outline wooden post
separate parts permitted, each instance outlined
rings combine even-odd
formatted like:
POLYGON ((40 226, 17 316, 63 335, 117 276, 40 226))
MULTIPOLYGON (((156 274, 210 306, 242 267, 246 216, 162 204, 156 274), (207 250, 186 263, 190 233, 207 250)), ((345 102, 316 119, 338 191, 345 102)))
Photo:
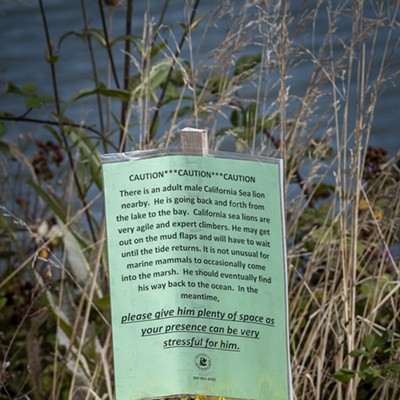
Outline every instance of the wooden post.
POLYGON ((181 130, 180 138, 182 153, 186 155, 190 155, 207 156, 208 154, 208 143, 207 132, 206 130, 191 128, 185 128, 181 130))
MULTIPOLYGON (((188 127, 181 130, 180 134, 180 138, 181 152, 183 155, 202 156, 208 156, 208 143, 207 130, 192 128, 188 127)), ((141 400, 181 400, 185 398, 192 400, 197 396, 202 400, 218 400, 221 398, 217 396, 201 395, 194 393, 190 394, 178 394, 166 396, 162 396, 155 398, 146 398, 141 400)), ((230 400, 229 398, 225 398, 226 400, 230 400)))
MULTIPOLYGON (((187 127, 181 130, 180 135, 180 139, 182 154, 186 155, 203 156, 208 156, 208 144, 207 131, 205 130, 187 127)), ((158 399, 151 399, 154 400, 181 400, 184 398, 193 399, 195 398, 191 396, 198 396, 202 400, 217 400, 221 397, 215 396, 201 395, 193 393, 191 395, 185 394, 181 394, 174 396, 163 397, 158 399)), ((230 400, 229 398, 225 398, 226 400, 230 400)))

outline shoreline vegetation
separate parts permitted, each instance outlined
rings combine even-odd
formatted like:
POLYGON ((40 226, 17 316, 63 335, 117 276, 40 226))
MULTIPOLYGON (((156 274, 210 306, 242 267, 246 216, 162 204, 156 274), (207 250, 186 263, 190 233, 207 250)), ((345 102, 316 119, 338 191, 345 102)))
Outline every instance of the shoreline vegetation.
MULTIPOLYGON (((0 399, 114 399, 108 267, 106 253, 100 154, 175 147, 179 131, 187 125, 208 130, 210 150, 228 150, 284 159, 288 259, 290 345, 294 400, 324 399, 347 400, 399 400, 400 388, 400 153, 388 156, 388 149, 370 146, 376 108, 386 87, 397 82, 400 70, 394 68, 399 51, 400 2, 372 0, 303 2, 299 13, 293 14, 288 1, 243 0, 218 2, 201 14, 203 0, 185 1, 182 20, 167 26, 165 17, 175 5, 165 0, 155 18, 149 5, 144 15, 142 35, 133 34, 134 0, 97 2, 95 15, 88 16, 86 1, 77 2, 81 28, 56 37, 52 35, 53 21, 49 19, 46 1, 40 0, 30 10, 40 16, 43 29, 44 70, 51 84, 45 88, 36 86, 33 75, 22 82, 7 82, 5 95, 15 109, 0 109, 0 399), (69 65, 69 46, 85 46, 91 78, 73 97, 63 98, 65 84, 59 75, 60 66, 69 65), (196 58, 197 50, 224 18, 230 20, 225 39, 202 59, 196 58), (290 85, 290 76, 307 67, 305 91, 301 93, 290 85), (112 26, 116 9, 125 11, 124 35, 115 36, 112 26), (96 112, 96 120, 81 120, 80 110, 89 104, 96 112), (324 29, 323 39, 309 48, 305 44, 317 29, 324 29), (325 15, 325 27, 316 26, 317 15, 325 15), (385 46, 377 48, 377 39, 384 39, 385 46)), ((197 398, 183 395, 168 398, 197 398)), ((213 398, 199 395, 200 400, 213 398)))

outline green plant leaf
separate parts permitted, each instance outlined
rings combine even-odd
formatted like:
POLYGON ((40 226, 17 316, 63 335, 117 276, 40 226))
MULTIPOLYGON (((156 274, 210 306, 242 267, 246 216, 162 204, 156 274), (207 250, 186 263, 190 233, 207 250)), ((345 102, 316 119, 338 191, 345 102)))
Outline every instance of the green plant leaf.
POLYGON ((356 358, 360 356, 368 356, 371 354, 366 351, 362 349, 357 349, 352 351, 348 354, 352 357, 356 358))
POLYGON ((117 98, 124 102, 129 101, 130 97, 129 91, 120 89, 97 88, 98 89, 86 89, 82 90, 68 101, 66 107, 72 104, 78 100, 86 97, 98 94, 106 97, 117 98))
POLYGON ((86 135, 82 129, 77 129, 70 127, 66 131, 73 144, 78 147, 82 155, 82 159, 88 164, 88 169, 90 173, 92 179, 96 185, 100 190, 102 189, 101 166, 101 162, 97 146, 90 138, 90 137, 86 135))
POLYGON ((272 115, 268 115, 261 118, 258 122, 258 128, 259 130, 266 129, 273 129, 277 127, 280 123, 280 113, 275 113, 272 115))
POLYGON ((158 87, 163 83, 165 82, 168 76, 169 72, 171 66, 169 62, 167 62, 163 61, 154 65, 151 70, 150 76, 152 89, 154 89, 158 87))
POLYGON ((45 202, 60 220, 64 223, 66 222, 65 208, 63 206, 63 202, 52 194, 49 193, 42 189, 37 183, 30 179, 28 183, 45 202))
POLYGON ((41 101, 34 96, 28 96, 30 97, 26 97, 25 102, 27 108, 32 108, 37 109, 42 108, 40 107, 44 104, 41 101))
POLYGON ((235 76, 243 74, 245 72, 247 72, 254 68, 257 64, 259 64, 262 58, 261 54, 258 54, 254 55, 245 55, 239 58, 234 68, 234 74, 235 76))
POLYGON ((159 114, 157 114, 156 117, 155 121, 152 128, 150 132, 150 139, 153 139, 156 134, 158 130, 159 122, 160 121, 159 114))
POLYGON ((386 367, 387 370, 394 373, 399 374, 400 374, 400 363, 396 363, 398 364, 392 364, 386 367))
POLYGON ((24 95, 24 92, 17 86, 11 82, 7 82, 5 86, 5 92, 8 93, 19 94, 24 95))
POLYGON ((11 93, 23 96, 25 97, 25 103, 27 108, 31 108, 38 109, 47 103, 54 102, 54 98, 44 94, 36 93, 37 87, 34 83, 27 83, 23 84, 21 88, 10 82, 7 82, 6 87, 6 93, 11 93))
POLYGON ((65 234, 63 236, 67 259, 70 270, 74 277, 80 284, 84 284, 89 277, 90 270, 90 266, 85 256, 79 243, 74 236, 69 230, 65 230, 65 234))
POLYGON ((95 301, 95 305, 101 310, 105 311, 109 311, 110 309, 110 295, 105 295, 105 296, 95 301))
POLYGON ((0 119, 11 118, 15 117, 16 116, 12 113, 8 112, 0 111, 0 119))
POLYGON ((348 383, 355 375, 356 374, 355 371, 349 369, 343 368, 342 368, 333 375, 335 379, 343 383, 348 383))
MULTIPOLYGON (((389 329, 387 329, 383 331, 383 333, 379 336, 375 336, 375 341, 374 345, 379 348, 379 350, 383 351, 391 347, 390 342, 393 336, 393 330, 389 329)), ((383 274, 380 279, 380 282, 384 287, 391 279, 390 275, 386 274, 383 274)))
POLYGON ((237 110, 233 110, 231 114, 230 120, 231 124, 235 127, 239 126, 240 121, 239 112, 237 110))
POLYGON ((84 35, 86 36, 90 35, 94 37, 95 39, 101 46, 106 47, 107 45, 106 39, 105 38, 104 31, 99 29, 90 29, 86 31, 84 31, 84 35))
POLYGON ((141 37, 140 36, 126 35, 120 35, 116 37, 110 42, 110 46, 112 47, 115 44, 119 42, 123 42, 128 40, 132 42, 136 45, 141 39, 141 37))
POLYGON ((215 136, 218 137, 224 136, 226 135, 228 131, 232 131, 232 129, 227 127, 223 127, 225 128, 222 128, 217 131, 215 136))
POLYGON ((243 125, 247 127, 253 127, 255 122, 256 122, 257 104, 253 102, 248 105, 248 108, 243 111, 243 115, 242 122, 243 120, 243 125))
POLYGON ((0 310, 4 307, 7 302, 7 298, 3 297, 1 298, 0 299, 0 310))
POLYGON ((6 153, 10 151, 10 148, 8 144, 3 141, 0 141, 0 151, 4 153, 6 153))
POLYGON ((365 336, 363 340, 363 344, 366 348, 368 352, 372 352, 375 345, 375 337, 373 334, 369 334, 365 336))
POLYGON ((317 200, 318 199, 325 199, 329 197, 335 191, 335 187, 332 185, 327 184, 323 182, 321 182, 316 184, 312 184, 310 187, 310 191, 313 192, 313 198, 317 200))
POLYGON ((60 136, 58 129, 56 129, 52 126, 47 124, 44 124, 43 127, 51 133, 56 140, 59 145, 62 146, 63 144, 62 138, 60 136))
POLYGON ((167 85, 165 95, 167 99, 165 103, 170 101, 173 100, 179 99, 179 92, 177 87, 174 83, 170 82, 168 82, 167 85))
POLYGON ((208 78, 207 77, 206 84, 212 94, 218 94, 224 92, 228 86, 230 79, 228 75, 224 73, 217 73, 212 76, 208 78))
POLYGON ((4 136, 6 132, 6 126, 4 122, 0 121, 0 138, 4 136))
POLYGON ((27 84, 23 84, 22 87, 23 91, 27 93, 35 93, 37 89, 37 85, 32 83, 25 83, 27 84))
POLYGON ((171 63, 168 61, 162 61, 153 65, 150 70, 149 75, 149 79, 143 80, 143 76, 137 74, 131 77, 130 78, 130 86, 132 89, 130 96, 131 99, 135 99, 143 97, 147 92, 149 83, 152 97, 154 101, 158 101, 157 100, 155 89, 159 87, 163 84, 167 84, 166 80, 169 74, 171 63))
POLYGON ((193 113, 193 108, 190 106, 185 106, 180 108, 177 114, 178 117, 182 117, 189 114, 193 113))
POLYGON ((190 71, 191 69, 191 65, 188 61, 184 60, 181 65, 179 69, 175 70, 171 76, 170 81, 171 82, 173 82, 176 86, 181 87, 185 84, 185 76, 183 70, 190 71))
POLYGON ((153 59, 160 51, 161 50, 166 47, 168 42, 162 42, 154 45, 151 51, 150 56, 153 59))
POLYGON ((75 36, 79 38, 84 39, 88 37, 89 36, 93 36, 96 40, 102 47, 106 47, 107 45, 104 35, 104 34, 103 30, 97 29, 87 29, 89 30, 75 31, 69 31, 65 33, 59 38, 57 46, 59 50, 61 46, 65 39, 71 36, 75 36))
POLYGON ((58 61, 60 57, 59 54, 52 52, 54 53, 50 53, 49 49, 47 48, 46 47, 45 57, 45 61, 50 64, 54 64, 58 61))
POLYGON ((196 29, 197 27, 203 19, 204 19, 205 15, 202 15, 195 17, 191 25, 188 25, 183 23, 179 23, 180 26, 187 31, 190 31, 196 29))
POLYGON ((381 377, 382 377, 381 373, 378 369, 371 366, 368 367, 363 369, 359 372, 359 375, 361 379, 365 379, 368 377, 376 378, 381 377))

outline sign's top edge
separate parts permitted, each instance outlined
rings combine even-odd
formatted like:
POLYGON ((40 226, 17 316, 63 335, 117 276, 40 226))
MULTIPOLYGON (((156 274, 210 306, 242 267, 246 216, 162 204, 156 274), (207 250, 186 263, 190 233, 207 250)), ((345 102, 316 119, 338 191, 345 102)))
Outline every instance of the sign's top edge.
MULTIPOLYGON (((152 158, 171 156, 194 156, 198 157, 198 155, 194 155, 193 151, 187 152, 177 148, 171 148, 169 149, 155 149, 117 153, 110 153, 101 155, 101 160, 103 164, 107 164, 121 162, 152 158)), ((268 163, 281 164, 283 159, 241 153, 218 151, 209 151, 205 158, 221 158, 237 160, 266 162, 268 163)))

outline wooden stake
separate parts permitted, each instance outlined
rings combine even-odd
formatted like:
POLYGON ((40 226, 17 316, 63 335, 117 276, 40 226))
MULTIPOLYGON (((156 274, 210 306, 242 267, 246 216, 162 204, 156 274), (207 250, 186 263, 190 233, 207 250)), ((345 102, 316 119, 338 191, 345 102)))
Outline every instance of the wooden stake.
POLYGON ((186 155, 208 156, 208 143, 207 132, 206 130, 191 128, 188 127, 181 130, 180 138, 182 153, 186 155))

